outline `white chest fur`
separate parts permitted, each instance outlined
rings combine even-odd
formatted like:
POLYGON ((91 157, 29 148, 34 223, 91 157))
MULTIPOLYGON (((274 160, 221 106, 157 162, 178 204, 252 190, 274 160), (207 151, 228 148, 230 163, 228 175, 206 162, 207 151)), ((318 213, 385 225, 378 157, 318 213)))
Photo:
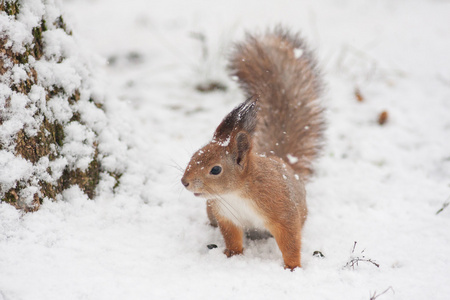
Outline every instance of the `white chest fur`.
POLYGON ((236 194, 226 194, 219 197, 215 200, 217 201, 219 209, 219 213, 223 216, 227 218, 238 226, 250 229, 250 228, 259 229, 264 229, 264 221, 260 214, 258 213, 249 199, 243 198, 236 194))

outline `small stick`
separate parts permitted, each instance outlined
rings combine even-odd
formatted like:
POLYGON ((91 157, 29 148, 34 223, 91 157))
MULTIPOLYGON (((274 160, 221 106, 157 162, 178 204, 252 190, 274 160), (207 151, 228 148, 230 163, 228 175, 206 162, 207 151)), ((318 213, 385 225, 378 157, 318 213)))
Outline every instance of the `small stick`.
POLYGON ((449 207, 450 202, 445 202, 441 208, 436 212, 436 216, 437 215, 443 211, 448 205, 449 207))
POLYGON ((374 293, 370 298, 369 300, 374 300, 380 296, 384 294, 390 290, 392 290, 394 294, 395 294, 395 293, 392 287, 391 286, 389 287, 384 291, 380 294, 377 295, 376 290, 374 293))

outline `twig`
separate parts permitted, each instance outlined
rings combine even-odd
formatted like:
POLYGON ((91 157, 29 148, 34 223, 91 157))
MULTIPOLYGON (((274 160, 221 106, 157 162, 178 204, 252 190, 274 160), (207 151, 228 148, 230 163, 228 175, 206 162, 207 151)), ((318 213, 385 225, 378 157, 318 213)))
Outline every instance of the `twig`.
POLYGON ((353 258, 348 262, 347 263, 343 268, 350 267, 353 269, 356 267, 354 266, 359 266, 359 262, 366 262, 371 263, 377 267, 378 269, 380 265, 372 260, 373 259, 367 259, 363 257, 361 258, 359 257, 353 258))
POLYGON ((442 212, 450 203, 449 202, 445 202, 441 208, 436 212, 436 215, 442 212))
POLYGON ((380 294, 377 295, 377 292, 375 291, 372 296, 371 296, 369 300, 374 300, 380 296, 384 294, 390 290, 392 290, 392 291, 395 295, 395 292, 391 286, 389 287, 384 291, 380 294))
POLYGON ((353 246, 352 253, 353 255, 357 242, 358 241, 355 241, 353 246))
POLYGON ((447 202, 444 202, 443 206, 436 212, 436 216, 437 215, 443 211, 448 205, 449 207, 450 202, 448 201, 450 198, 449 196, 446 201, 447 202))
MULTIPOLYGON (((345 268, 350 268, 354 269, 356 267, 354 266, 359 266, 359 262, 367 262, 372 264, 378 268, 380 267, 380 265, 371 259, 367 259, 364 255, 361 257, 351 257, 350 261, 348 261, 344 267, 345 268)), ((351 253, 354 254, 355 249, 357 244, 357 243, 355 240, 351 253)), ((365 249, 361 251, 361 254, 364 253, 365 249)))

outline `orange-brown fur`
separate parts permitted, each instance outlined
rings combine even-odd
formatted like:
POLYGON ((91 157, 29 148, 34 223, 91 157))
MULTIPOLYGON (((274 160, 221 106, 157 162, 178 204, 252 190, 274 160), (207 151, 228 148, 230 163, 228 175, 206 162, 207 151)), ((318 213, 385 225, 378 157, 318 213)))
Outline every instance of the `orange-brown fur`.
POLYGON ((229 113, 216 130, 212 141, 194 154, 182 179, 183 185, 195 194, 207 199, 207 210, 211 225, 219 227, 224 238, 226 247, 225 254, 230 256, 243 253, 243 232, 254 227, 260 230, 268 230, 274 237, 282 253, 285 267, 292 269, 301 266, 301 230, 307 215, 306 196, 304 181, 311 172, 311 161, 317 154, 320 148, 324 123, 322 119, 322 109, 318 102, 321 90, 320 80, 312 54, 306 49, 302 40, 282 29, 277 29, 262 36, 248 36, 244 43, 237 45, 230 61, 231 73, 239 78, 239 82, 249 99, 229 113), (213 168, 221 168, 220 174, 214 174, 213 168))

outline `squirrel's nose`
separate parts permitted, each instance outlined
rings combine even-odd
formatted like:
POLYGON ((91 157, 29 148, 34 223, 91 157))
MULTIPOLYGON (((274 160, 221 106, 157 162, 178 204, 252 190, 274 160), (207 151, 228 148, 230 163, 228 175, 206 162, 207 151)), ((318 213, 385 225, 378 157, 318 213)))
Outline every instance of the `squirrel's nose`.
POLYGON ((188 183, 187 180, 183 177, 181 180, 182 184, 186 187, 190 186, 189 185, 189 181, 188 183))

